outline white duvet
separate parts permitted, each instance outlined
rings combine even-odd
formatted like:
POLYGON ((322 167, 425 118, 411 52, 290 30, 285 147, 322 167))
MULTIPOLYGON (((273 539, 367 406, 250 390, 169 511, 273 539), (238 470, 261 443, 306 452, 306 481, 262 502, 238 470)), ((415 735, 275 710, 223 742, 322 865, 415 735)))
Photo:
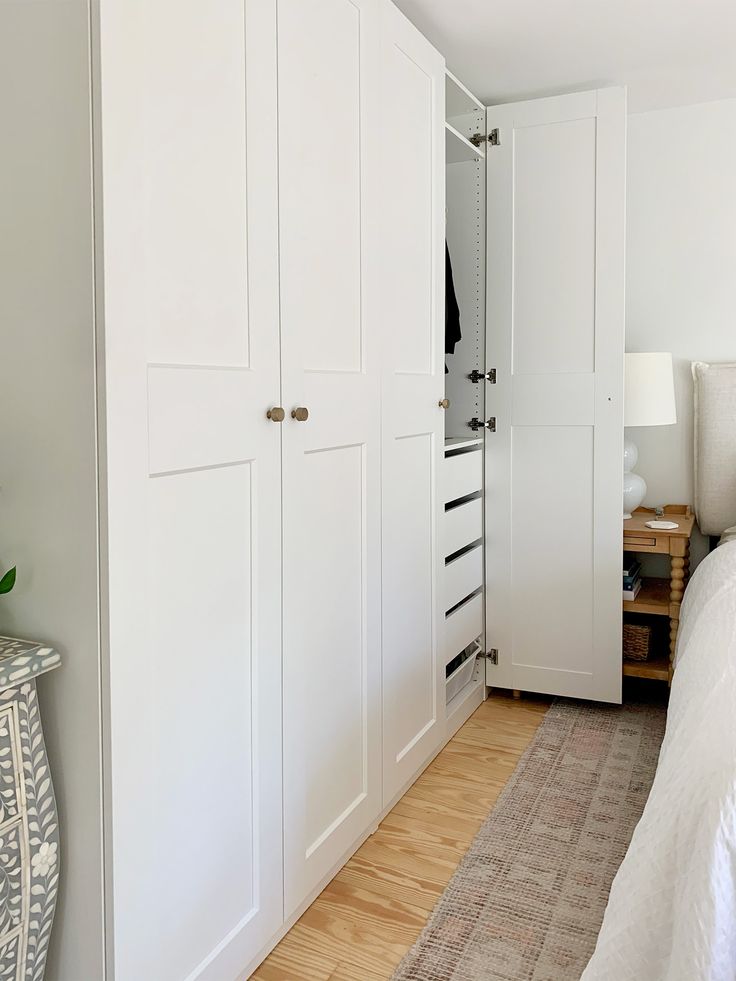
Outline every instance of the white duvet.
POLYGON ((684 598, 665 737, 650 797, 613 885, 597 945, 581 981, 736 981, 736 541, 719 546, 696 570, 684 598))

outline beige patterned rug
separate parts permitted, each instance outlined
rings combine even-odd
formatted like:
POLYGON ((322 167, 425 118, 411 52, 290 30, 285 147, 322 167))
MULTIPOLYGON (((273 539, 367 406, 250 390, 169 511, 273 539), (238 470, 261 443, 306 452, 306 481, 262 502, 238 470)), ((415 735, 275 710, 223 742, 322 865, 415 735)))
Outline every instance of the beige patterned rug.
POLYGON ((617 708, 559 699, 552 707, 439 901, 425 930, 394 973, 394 981, 578 981, 593 951, 613 878, 622 860, 649 793, 664 732, 666 711, 663 705, 631 704, 617 708))

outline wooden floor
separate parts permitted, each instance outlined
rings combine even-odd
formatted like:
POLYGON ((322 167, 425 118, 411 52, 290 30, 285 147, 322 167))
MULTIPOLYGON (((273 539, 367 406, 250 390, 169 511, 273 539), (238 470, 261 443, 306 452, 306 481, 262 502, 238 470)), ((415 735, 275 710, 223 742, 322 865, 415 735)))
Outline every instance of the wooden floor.
POLYGON ((377 832, 368 839, 252 976, 259 981, 379 981, 390 978, 397 964, 417 937, 452 874, 539 725, 550 701, 542 698, 517 700, 494 693, 462 728, 383 821, 377 832))

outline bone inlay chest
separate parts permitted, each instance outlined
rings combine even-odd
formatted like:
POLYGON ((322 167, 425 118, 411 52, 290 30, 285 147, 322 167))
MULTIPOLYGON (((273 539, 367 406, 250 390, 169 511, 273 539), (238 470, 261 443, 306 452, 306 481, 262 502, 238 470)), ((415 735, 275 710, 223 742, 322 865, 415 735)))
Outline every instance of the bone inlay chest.
POLYGON ((51 648, 29 641, 0 637, 0 981, 42 981, 59 884, 59 837, 56 805, 42 730, 35 678, 60 665, 60 655, 51 648))

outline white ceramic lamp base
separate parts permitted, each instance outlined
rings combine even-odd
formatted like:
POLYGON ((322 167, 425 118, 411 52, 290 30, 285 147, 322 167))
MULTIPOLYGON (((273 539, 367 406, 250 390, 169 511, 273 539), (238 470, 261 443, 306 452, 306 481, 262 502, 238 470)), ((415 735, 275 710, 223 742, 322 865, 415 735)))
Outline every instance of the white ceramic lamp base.
POLYGON ((641 505, 646 494, 647 487, 643 478, 638 474, 632 471, 638 460, 638 451, 636 445, 629 439, 624 440, 624 455, 623 460, 624 464, 623 485, 623 518, 626 519, 631 517, 634 510, 641 505))

